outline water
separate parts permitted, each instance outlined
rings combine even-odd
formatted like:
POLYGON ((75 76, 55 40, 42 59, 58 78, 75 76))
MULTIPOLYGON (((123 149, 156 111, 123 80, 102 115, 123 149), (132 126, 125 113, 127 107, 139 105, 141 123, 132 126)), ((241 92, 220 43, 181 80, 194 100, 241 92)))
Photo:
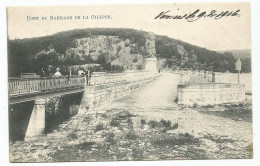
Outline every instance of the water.
MULTIPOLYGON (((236 73, 227 73, 229 74, 221 73, 216 73, 216 82, 229 83, 237 83, 238 81, 238 74, 236 73)), ((248 92, 252 92, 252 73, 241 73, 240 76, 240 82, 243 84, 245 84, 245 90, 248 92)))

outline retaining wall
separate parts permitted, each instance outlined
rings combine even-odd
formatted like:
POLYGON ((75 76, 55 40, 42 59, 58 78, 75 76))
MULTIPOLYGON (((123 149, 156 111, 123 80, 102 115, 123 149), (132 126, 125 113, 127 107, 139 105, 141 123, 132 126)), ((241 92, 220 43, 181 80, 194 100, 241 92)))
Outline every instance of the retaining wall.
POLYGON ((178 104, 182 104, 192 106, 197 104, 198 105, 210 105, 228 103, 234 103, 241 102, 246 99, 245 98, 245 85, 243 84, 238 84, 224 83, 226 84, 218 83, 197 83, 199 84, 189 85, 178 85, 178 104))
POLYGON ((133 91, 137 89, 147 83, 155 79, 159 76, 157 73, 156 75, 146 76, 142 78, 134 79, 130 81, 126 81, 114 83, 102 84, 104 85, 86 86, 85 88, 85 92, 84 92, 80 107, 80 112, 78 113, 83 113, 95 108, 97 108, 104 105, 112 102, 130 94, 133 91))

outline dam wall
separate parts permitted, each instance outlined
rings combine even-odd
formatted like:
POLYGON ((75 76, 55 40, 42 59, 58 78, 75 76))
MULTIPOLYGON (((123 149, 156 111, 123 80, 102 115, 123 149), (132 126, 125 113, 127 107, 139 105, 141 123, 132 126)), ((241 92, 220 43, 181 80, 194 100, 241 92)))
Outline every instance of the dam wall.
POLYGON ((188 84, 184 85, 182 84, 178 85, 178 104, 188 105, 191 106, 196 105, 200 105, 204 106, 207 105, 211 105, 227 103, 237 103, 241 102, 246 99, 245 98, 245 86, 244 84, 222 83, 199 83, 195 84, 188 84))

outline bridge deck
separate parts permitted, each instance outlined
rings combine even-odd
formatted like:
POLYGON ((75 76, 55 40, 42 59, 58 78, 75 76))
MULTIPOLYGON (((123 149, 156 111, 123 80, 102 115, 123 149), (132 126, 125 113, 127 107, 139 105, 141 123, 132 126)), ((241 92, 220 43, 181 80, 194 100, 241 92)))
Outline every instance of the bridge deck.
POLYGON ((138 72, 129 74, 123 73, 113 73, 101 75, 92 75, 91 78, 83 77, 65 77, 67 76, 59 77, 53 77, 45 78, 47 77, 39 78, 9 78, 9 104, 13 104, 28 101, 35 100, 36 96, 50 96, 70 94, 74 93, 83 92, 85 86, 92 86, 105 84, 112 83, 127 81, 132 81, 140 79, 144 79, 146 77, 150 77, 152 73, 142 72, 138 72))
POLYGON ((82 87, 77 87, 65 89, 62 89, 50 91, 40 92, 33 93, 29 93, 21 95, 15 95, 9 96, 9 104, 14 104, 24 102, 35 100, 37 96, 44 97, 52 97, 57 96, 70 94, 84 92, 84 86, 80 86, 82 87))

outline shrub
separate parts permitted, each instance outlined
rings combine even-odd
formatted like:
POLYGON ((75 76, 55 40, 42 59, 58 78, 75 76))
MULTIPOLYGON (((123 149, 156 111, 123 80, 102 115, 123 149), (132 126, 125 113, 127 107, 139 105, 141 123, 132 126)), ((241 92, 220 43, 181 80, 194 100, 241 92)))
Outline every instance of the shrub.
POLYGON ((67 137, 71 140, 77 139, 78 138, 77 134, 73 133, 70 133, 67 137))
POLYGON ((120 113, 116 114, 117 119, 118 119, 122 120, 127 119, 131 117, 132 117, 134 116, 127 111, 121 111, 123 112, 118 112, 120 113))
POLYGON ((129 47, 130 45, 130 43, 125 43, 125 47, 129 47))
POLYGON ((107 133, 105 135, 105 140, 110 143, 113 144, 117 143, 115 142, 117 141, 113 138, 115 138, 115 134, 111 132, 107 133))
POLYGON ((195 108, 199 106, 198 105, 195 101, 193 104, 194 109, 195 108))
POLYGON ((118 46, 117 51, 117 53, 121 51, 120 50, 122 49, 122 46, 118 46))
POLYGON ((173 130, 178 128, 178 123, 174 123, 171 128, 173 130))
POLYGON ((95 132, 97 132, 103 130, 104 130, 104 126, 103 123, 100 123, 96 125, 95 132))
POLYGON ((131 139, 132 140, 137 138, 136 133, 135 135, 134 131, 129 131, 126 135, 127 140, 128 139, 131 139))
POLYGON ((134 63, 138 62, 138 60, 139 59, 135 58, 131 61, 134 63))
POLYGON ((95 50, 89 50, 89 53, 91 53, 95 52, 95 50))
POLYGON ((102 118, 106 118, 109 117, 105 114, 102 114, 101 116, 102 118))
POLYGON ((143 126, 146 122, 144 119, 141 119, 141 123, 143 126))
POLYGON ((160 123, 165 127, 171 127, 171 121, 167 121, 163 119, 161 119, 160 123))
POLYGON ((80 148, 80 149, 84 149, 85 151, 85 149, 89 150, 93 147, 91 146, 95 144, 95 142, 84 142, 76 146, 80 148))
POLYGON ((113 118, 110 123, 111 126, 116 127, 120 125, 119 121, 115 118, 113 118))
POLYGON ((153 120, 149 122, 148 125, 152 128, 158 127, 158 122, 153 120))

